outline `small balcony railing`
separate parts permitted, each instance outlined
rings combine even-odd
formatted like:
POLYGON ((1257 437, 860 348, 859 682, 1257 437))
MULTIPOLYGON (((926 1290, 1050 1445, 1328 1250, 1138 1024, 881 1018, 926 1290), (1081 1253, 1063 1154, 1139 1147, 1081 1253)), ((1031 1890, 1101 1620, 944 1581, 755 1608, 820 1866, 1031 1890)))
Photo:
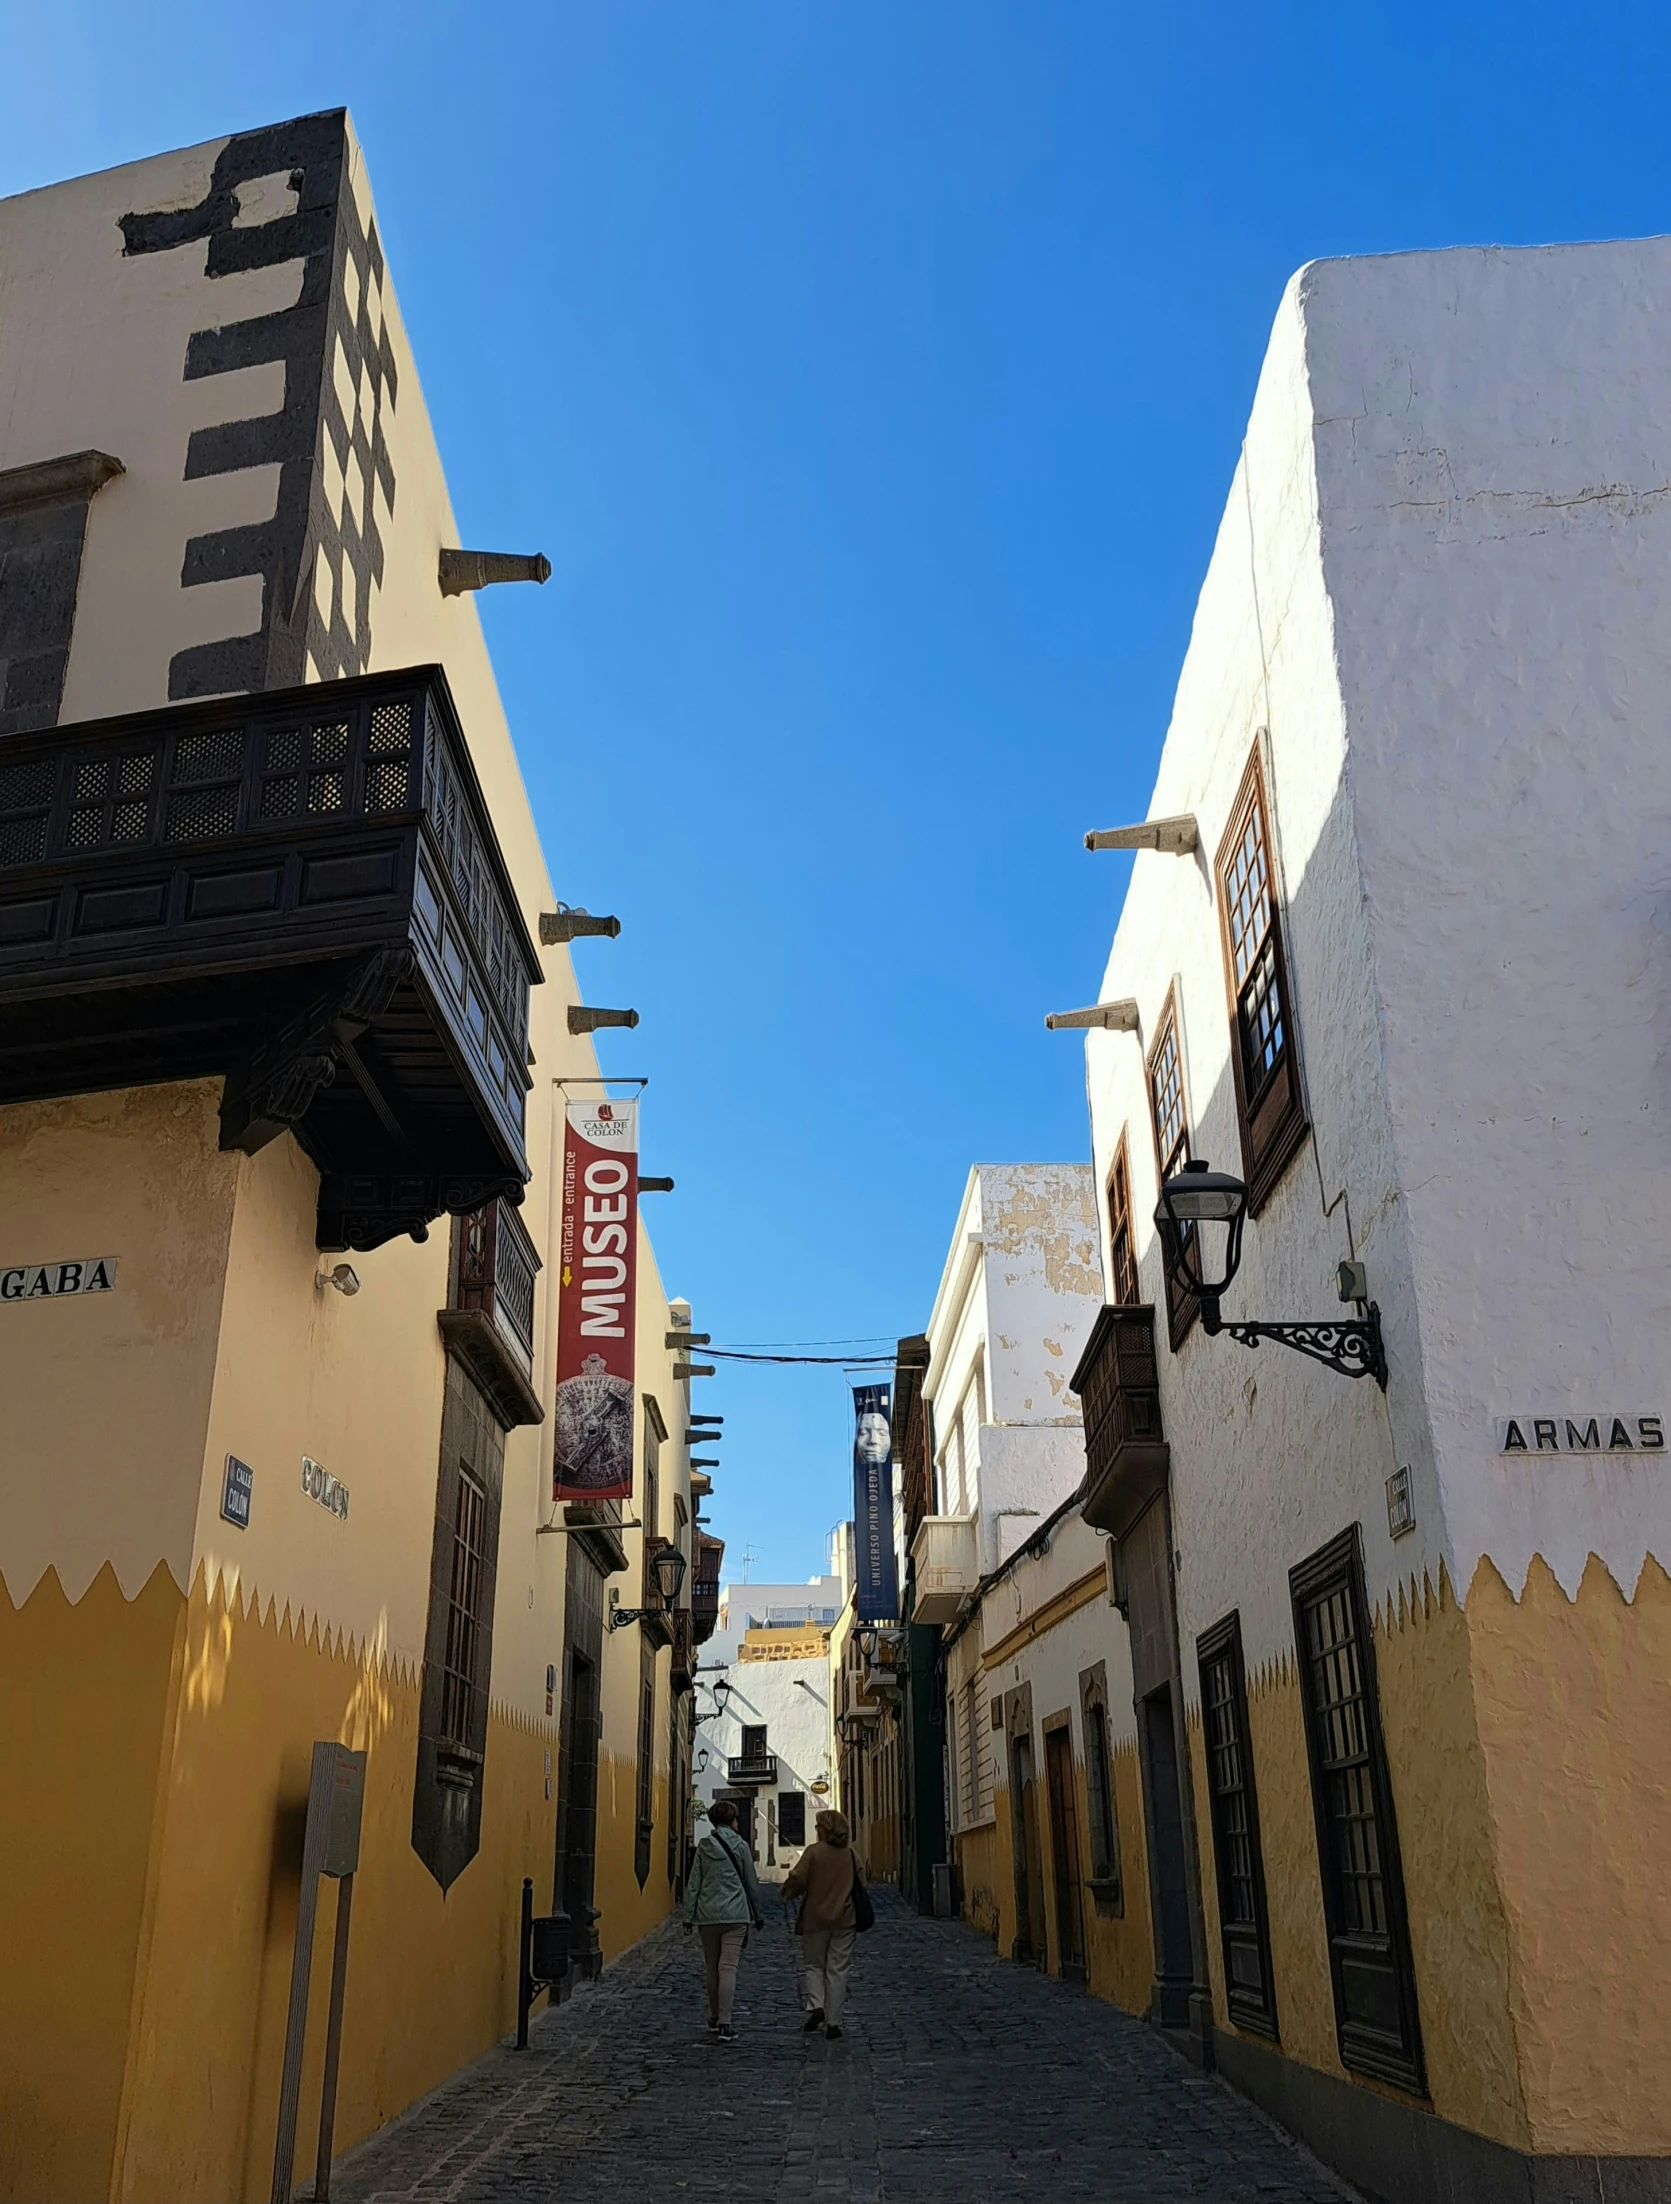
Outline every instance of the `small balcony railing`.
POLYGON ((288 1128, 320 1168, 319 1245, 364 1248, 520 1191, 529 1174, 524 1151, 528 987, 542 976, 441 669, 431 667, 188 705, 11 736, 0 759, 0 1102, 199 1076, 223 1078, 222 1144, 252 1152, 288 1128))
POLYGON ((777 1782, 777 1755, 769 1753, 729 1757, 727 1765, 729 1783, 735 1786, 755 1786, 775 1789, 777 1782))
POLYGON ((973 1514, 953 1517, 926 1516, 919 1525, 911 1546, 914 1569, 915 1599, 912 1619, 920 1623, 943 1624, 956 1621, 965 1599, 977 1590, 980 1579, 979 1525, 973 1514))
POLYGON ((506 1429, 543 1420, 543 1407, 533 1387, 535 1279, 541 1263, 516 1208, 500 1199, 454 1223, 448 1307, 438 1318, 450 1350, 468 1367, 501 1425, 506 1429))
POLYGON ((1081 1512, 1087 1524, 1118 1537, 1124 1536, 1167 1483, 1170 1457, 1162 1422, 1152 1305, 1104 1307, 1096 1321, 1070 1386, 1081 1400, 1087 1467, 1086 1493, 1081 1512))

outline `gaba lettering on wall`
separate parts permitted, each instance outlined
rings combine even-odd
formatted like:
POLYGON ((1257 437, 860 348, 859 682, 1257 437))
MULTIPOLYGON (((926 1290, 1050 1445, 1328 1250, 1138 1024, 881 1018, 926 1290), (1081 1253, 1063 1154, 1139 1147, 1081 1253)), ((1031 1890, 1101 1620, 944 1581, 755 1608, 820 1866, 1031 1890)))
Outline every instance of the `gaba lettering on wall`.
POLYGON ((1663 1415, 1646 1415, 1628 1418, 1613 1414, 1582 1414, 1578 1416, 1510 1417, 1501 1428, 1500 1453, 1549 1453, 1577 1454, 1657 1452, 1666 1449, 1663 1415))
POLYGON ((114 1290, 117 1267, 116 1257, 74 1259, 12 1266, 0 1271, 0 1301, 15 1302, 67 1297, 114 1290))

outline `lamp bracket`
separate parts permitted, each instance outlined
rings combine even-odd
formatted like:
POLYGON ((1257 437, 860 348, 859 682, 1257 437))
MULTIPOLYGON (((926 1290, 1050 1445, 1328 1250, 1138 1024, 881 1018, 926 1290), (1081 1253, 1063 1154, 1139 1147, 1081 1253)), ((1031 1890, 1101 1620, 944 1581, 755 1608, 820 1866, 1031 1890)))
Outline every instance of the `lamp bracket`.
POLYGON ((1203 1329, 1211 1336, 1221 1331, 1253 1350, 1264 1339, 1274 1340, 1350 1378, 1372 1376, 1384 1393, 1387 1387, 1388 1371, 1378 1305, 1370 1303, 1365 1318, 1290 1322, 1222 1321, 1215 1302, 1203 1297, 1203 1329))

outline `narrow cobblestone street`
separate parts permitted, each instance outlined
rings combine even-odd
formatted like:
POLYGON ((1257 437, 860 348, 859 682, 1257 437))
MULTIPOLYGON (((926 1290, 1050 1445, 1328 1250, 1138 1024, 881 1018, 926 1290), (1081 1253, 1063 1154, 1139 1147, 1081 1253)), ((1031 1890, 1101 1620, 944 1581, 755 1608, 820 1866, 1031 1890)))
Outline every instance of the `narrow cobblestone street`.
POLYGON ((1030 2196, 1117 2203, 1336 2204, 1345 2193, 1220 2083, 1199 2076, 1137 2021, 1029 1969, 1005 1964, 966 1926, 921 1920, 888 1892, 877 1892, 878 1926, 857 1948, 846 2036, 836 2043, 801 2033, 796 1949, 771 1899, 768 1930, 752 1938, 740 1976, 737 2045, 725 2050, 706 2041, 699 1955, 670 1922, 556 2013, 537 2020, 529 2052, 499 2050, 338 2165, 332 2193, 345 2204, 485 2204, 544 2197, 616 2204, 658 2195, 766 2204, 964 2204, 1030 2196))

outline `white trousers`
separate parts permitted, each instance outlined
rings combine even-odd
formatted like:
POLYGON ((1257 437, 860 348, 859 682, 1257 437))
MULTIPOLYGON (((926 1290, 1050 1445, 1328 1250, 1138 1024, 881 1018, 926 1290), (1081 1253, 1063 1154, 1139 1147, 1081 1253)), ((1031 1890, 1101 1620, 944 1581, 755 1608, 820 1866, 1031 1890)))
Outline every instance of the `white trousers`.
POLYGON ((808 2011, 822 2009, 826 2026, 834 2027, 841 2024, 848 1977, 856 1931, 849 1928, 830 1931, 807 1931, 801 1937, 808 2011))

